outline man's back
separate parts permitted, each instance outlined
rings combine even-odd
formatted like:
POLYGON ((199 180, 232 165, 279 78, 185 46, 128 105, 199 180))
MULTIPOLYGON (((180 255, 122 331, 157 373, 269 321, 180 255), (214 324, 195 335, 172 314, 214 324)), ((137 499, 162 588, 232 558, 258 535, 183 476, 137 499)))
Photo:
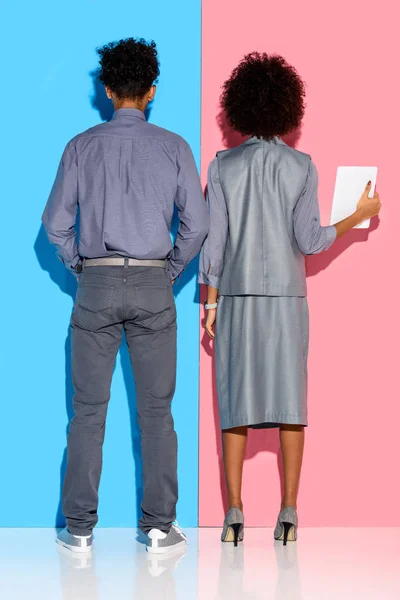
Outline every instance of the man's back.
MULTIPOLYGON (((171 277, 176 277, 194 254, 186 255, 183 247, 183 259, 173 256, 170 229, 175 203, 187 222, 200 224, 200 228, 190 233, 199 237, 198 252, 207 227, 207 217, 200 182, 190 146, 179 136, 148 123, 143 112, 133 108, 123 108, 116 111, 112 120, 92 128, 77 136, 67 144, 61 163, 59 175, 54 185, 44 217, 44 223, 55 244, 60 232, 68 230, 72 224, 69 218, 69 207, 77 203, 80 208, 80 234, 78 250, 79 256, 85 258, 105 257, 117 254, 126 257, 142 259, 163 259, 169 256, 171 277)), ((66 239, 66 254, 60 253, 65 262, 73 263, 76 259, 66 239)))

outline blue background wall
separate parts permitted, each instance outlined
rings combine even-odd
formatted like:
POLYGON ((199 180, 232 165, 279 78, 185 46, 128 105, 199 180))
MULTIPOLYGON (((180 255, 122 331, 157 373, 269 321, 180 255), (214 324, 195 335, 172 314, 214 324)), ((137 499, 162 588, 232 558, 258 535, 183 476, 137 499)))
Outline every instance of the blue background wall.
MULTIPOLYGON (((161 75, 157 94, 149 120, 185 136, 199 161, 200 147, 200 42, 201 20, 200 0, 152 0, 148 3, 123 0, 115 4, 101 0, 70 0, 64 3, 43 0, 39 2, 9 3, 2 8, 3 26, 1 37, 3 62, 2 121, 2 278, 0 466, 1 485, 0 504, 0 526, 52 526, 62 521, 59 503, 61 478, 65 465, 66 426, 72 410, 68 327, 76 284, 55 256, 40 226, 40 219, 65 143, 77 133, 109 117, 112 109, 106 100, 102 88, 94 82, 92 74, 97 65, 96 47, 112 40, 130 36, 138 36, 157 41, 161 64, 161 75)), ((141 493, 140 444, 134 401, 134 388, 127 353, 123 347, 116 367, 108 416, 100 497, 100 526, 136 526, 141 493)), ((196 265, 192 265, 176 288, 179 332, 178 384, 173 409, 179 440, 179 466, 180 496, 178 518, 182 526, 197 526, 198 472, 198 348, 199 324, 195 277, 196 265)))

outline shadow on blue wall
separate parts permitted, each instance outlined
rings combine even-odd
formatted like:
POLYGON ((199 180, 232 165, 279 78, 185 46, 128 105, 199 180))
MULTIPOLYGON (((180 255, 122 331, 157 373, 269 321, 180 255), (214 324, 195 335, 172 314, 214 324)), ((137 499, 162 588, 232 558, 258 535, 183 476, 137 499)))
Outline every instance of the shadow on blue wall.
MULTIPOLYGON (((107 97, 104 86, 98 78, 99 71, 96 69, 90 72, 90 75, 92 79, 93 87, 93 92, 91 98, 91 106, 98 111, 100 116, 103 121, 107 121, 111 120, 114 111, 112 102, 107 97)), ((153 103, 147 107, 146 112, 145 110, 146 119, 149 120, 155 100, 153 103)))
MULTIPOLYGON (((129 405, 133 459, 135 464, 136 492, 136 521, 140 519, 141 511, 140 507, 143 493, 142 484, 142 467, 140 434, 137 417, 135 388, 128 348, 124 339, 120 352, 120 362, 129 405)), ((57 256, 54 249, 49 243, 43 226, 41 226, 34 245, 34 249, 41 268, 48 273, 53 282, 59 287, 62 292, 68 295, 74 300, 77 288, 77 284, 73 275, 69 273, 57 256)), ((91 98, 91 104, 99 113, 103 121, 110 120, 113 114, 113 104, 107 97, 103 86, 97 77, 98 73, 96 69, 90 73, 93 83, 93 94, 91 98)), ((71 355, 71 333, 69 327, 65 343, 65 399, 67 419, 66 433, 68 433, 69 423, 73 415, 73 400, 74 392, 72 382, 71 355)), ((55 527, 63 527, 65 523, 61 501, 63 484, 67 462, 67 448, 65 448, 60 465, 60 494, 55 516, 55 527)), ((198 269, 198 259, 194 259, 174 285, 174 292, 175 298, 186 284, 196 277, 198 269)), ((171 230, 171 234, 175 237, 179 226, 179 218, 175 209, 171 230)), ((193 301, 199 303, 199 292, 197 285, 193 301)), ((151 113, 151 107, 145 112, 148 120, 151 113)), ((79 236, 78 225, 76 234, 79 236)))
MULTIPOLYGON (((49 243, 43 226, 41 226, 35 242, 34 249, 39 263, 42 269, 48 272, 52 280, 60 289, 64 293, 74 298, 75 296, 77 284, 75 279, 72 274, 68 271, 57 257, 53 247, 49 243)), ((65 401, 68 424, 73 415, 73 409, 72 405, 73 395, 73 391, 71 371, 71 336, 69 328, 68 329, 65 344, 65 401)), ((62 513, 61 504, 61 491, 65 473, 67 458, 67 450, 65 447, 60 467, 60 497, 58 505, 56 509, 55 524, 56 527, 62 527, 65 523, 62 513)))

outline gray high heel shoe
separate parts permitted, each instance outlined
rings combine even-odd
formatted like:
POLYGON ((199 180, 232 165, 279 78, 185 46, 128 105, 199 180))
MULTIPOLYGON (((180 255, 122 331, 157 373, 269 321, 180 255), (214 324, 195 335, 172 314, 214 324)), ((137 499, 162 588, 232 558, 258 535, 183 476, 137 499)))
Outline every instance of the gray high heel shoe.
POLYGON ((234 542, 234 546, 238 546, 238 541, 243 541, 244 533, 244 516, 241 510, 237 508, 231 508, 227 513, 224 520, 223 529, 221 537, 221 541, 226 542, 234 542))
POLYGON ((274 532, 274 536, 275 540, 283 540, 283 545, 286 545, 287 541, 296 541, 297 537, 298 518, 296 508, 289 506, 280 511, 278 518, 276 527, 274 532))

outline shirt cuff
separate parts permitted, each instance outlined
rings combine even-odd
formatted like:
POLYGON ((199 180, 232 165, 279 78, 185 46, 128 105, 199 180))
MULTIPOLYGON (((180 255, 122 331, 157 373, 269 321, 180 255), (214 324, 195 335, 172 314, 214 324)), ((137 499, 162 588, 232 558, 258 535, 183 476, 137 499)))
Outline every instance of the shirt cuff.
POLYGON ((82 259, 79 256, 75 259, 68 265, 67 266, 71 272, 75 275, 79 275, 82 271, 82 267, 83 263, 82 259))
POLYGON ((172 263, 168 260, 168 262, 167 271, 170 277, 171 281, 173 281, 180 277, 180 276, 183 272, 183 269, 180 270, 175 268, 172 263))
POLYGON ((220 277, 204 273, 205 272, 200 272, 198 276, 198 283, 207 285, 216 289, 219 289, 220 279, 220 277))
POLYGON ((74 274, 79 274, 79 266, 83 264, 83 263, 82 259, 78 256, 72 261, 70 261, 64 258, 61 254, 57 253, 58 258, 68 270, 74 274))
POLYGON ((334 242, 336 240, 337 234, 336 228, 333 224, 332 226, 327 226, 326 229, 326 245, 325 250, 326 250, 331 247, 331 246, 334 242))

